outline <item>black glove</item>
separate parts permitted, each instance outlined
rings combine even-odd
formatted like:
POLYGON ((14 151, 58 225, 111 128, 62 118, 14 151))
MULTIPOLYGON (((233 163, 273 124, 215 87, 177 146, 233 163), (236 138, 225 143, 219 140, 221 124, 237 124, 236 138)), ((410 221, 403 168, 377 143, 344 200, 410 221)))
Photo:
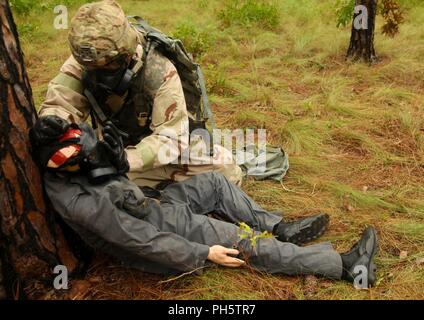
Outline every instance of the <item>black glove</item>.
POLYGON ((71 124, 65 120, 57 116, 47 116, 38 118, 34 126, 30 131, 30 136, 31 142, 35 147, 39 146, 43 146, 57 141, 69 128, 71 124))
POLYGON ((117 170, 119 174, 124 174, 129 171, 129 165, 126 154, 122 138, 114 124, 109 121, 106 123, 102 133, 103 133, 103 140, 98 143, 103 147, 107 154, 110 162, 117 170))

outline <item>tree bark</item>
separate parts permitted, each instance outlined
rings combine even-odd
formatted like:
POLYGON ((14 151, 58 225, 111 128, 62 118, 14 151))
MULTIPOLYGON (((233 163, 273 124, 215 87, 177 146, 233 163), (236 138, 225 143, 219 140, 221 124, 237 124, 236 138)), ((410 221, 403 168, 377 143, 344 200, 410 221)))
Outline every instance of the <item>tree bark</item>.
POLYGON ((0 0, 0 297, 5 295, 9 298, 22 298, 26 296, 25 287, 36 279, 52 286, 53 269, 57 264, 66 265, 71 274, 78 266, 78 260, 69 248, 61 230, 52 212, 47 209, 42 186, 42 180, 38 169, 30 156, 30 146, 28 134, 36 119, 36 112, 33 104, 32 93, 25 68, 15 23, 7 0, 0 0))
POLYGON ((355 22, 360 14, 362 14, 361 12, 355 13, 352 24, 352 30, 349 49, 348 48, 347 58, 356 61, 361 60, 368 63, 375 63, 378 61, 374 46, 374 41, 375 23, 377 10, 378 0, 356 0, 355 5, 356 7, 361 5, 366 7, 368 12, 367 23, 367 28, 365 29, 355 27, 355 22))

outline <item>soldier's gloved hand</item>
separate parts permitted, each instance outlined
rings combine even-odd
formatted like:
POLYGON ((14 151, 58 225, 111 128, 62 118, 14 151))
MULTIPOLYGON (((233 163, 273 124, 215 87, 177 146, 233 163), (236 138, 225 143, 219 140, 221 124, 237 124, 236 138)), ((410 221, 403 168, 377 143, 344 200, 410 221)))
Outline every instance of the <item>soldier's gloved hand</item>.
POLYGON ((129 171, 129 165, 126 154, 122 139, 115 125, 108 121, 106 123, 102 133, 103 133, 103 141, 100 141, 107 153, 110 161, 113 166, 117 169, 119 174, 123 174, 129 171))
POLYGON ((92 184, 100 184, 117 175, 117 170, 110 161, 109 157, 109 153, 102 142, 98 140, 92 128, 86 124, 81 124, 80 127, 83 133, 81 136, 79 143, 81 146, 80 159, 78 162, 82 171, 86 173, 89 181, 92 184))
POLYGON ((31 141, 34 146, 42 146, 56 141, 70 128, 71 124, 65 120, 57 116, 48 116, 40 117, 36 122, 34 126, 30 131, 30 137, 31 141))

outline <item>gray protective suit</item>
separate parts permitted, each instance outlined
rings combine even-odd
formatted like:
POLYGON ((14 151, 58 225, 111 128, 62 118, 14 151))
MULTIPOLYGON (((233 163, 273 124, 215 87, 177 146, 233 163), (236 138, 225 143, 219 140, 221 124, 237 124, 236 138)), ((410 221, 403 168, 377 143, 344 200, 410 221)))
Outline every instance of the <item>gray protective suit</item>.
POLYGON ((340 255, 328 243, 302 247, 289 243, 284 243, 272 238, 258 239, 256 246, 252 247, 250 241, 240 238, 240 230, 236 223, 245 222, 257 231, 271 231, 283 219, 279 216, 265 211, 237 187, 231 183, 221 174, 212 172, 198 175, 186 181, 170 185, 163 191, 160 202, 154 199, 146 198, 138 187, 124 177, 120 177, 101 185, 90 185, 84 176, 45 173, 45 184, 47 193, 56 210, 69 225, 90 245, 103 251, 119 259, 126 265, 149 272, 167 274, 174 274, 193 270, 205 266, 210 246, 217 245, 239 249, 255 269, 272 273, 280 273, 289 275, 302 274, 317 274, 337 279, 342 275, 342 263, 340 255), (211 218, 207 215, 213 212, 229 222, 211 218))

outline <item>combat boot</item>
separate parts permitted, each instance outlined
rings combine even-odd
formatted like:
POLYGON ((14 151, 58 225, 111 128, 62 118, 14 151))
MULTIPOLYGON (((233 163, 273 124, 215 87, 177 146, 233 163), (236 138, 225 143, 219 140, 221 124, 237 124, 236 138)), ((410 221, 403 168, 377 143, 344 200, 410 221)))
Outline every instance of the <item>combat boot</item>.
POLYGON ((314 216, 308 217, 297 221, 291 222, 280 222, 274 229, 274 234, 279 241, 285 242, 289 242, 294 244, 299 245, 312 241, 318 238, 323 235, 327 228, 329 223, 329 216, 326 214, 319 214, 314 216))
POLYGON ((357 267, 362 267, 366 268, 368 283, 367 287, 375 285, 376 279, 376 266, 373 260, 378 251, 378 237, 375 229, 369 226, 363 233, 361 238, 351 249, 351 250, 341 255, 343 264, 343 270, 342 279, 346 280, 353 283, 355 278, 361 273, 361 275, 364 271, 357 267))

